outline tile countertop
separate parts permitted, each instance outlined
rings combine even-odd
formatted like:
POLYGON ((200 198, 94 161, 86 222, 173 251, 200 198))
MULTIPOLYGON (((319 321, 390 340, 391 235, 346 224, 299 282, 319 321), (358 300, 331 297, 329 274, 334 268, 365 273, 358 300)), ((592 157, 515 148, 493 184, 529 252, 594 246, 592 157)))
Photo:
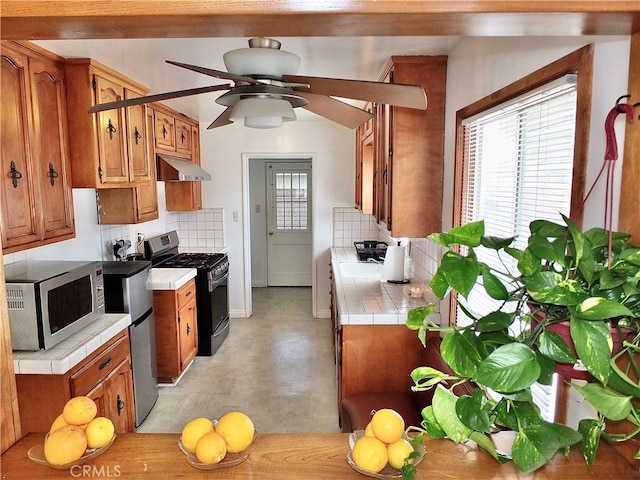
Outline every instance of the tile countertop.
MULTIPOLYGON (((411 279, 409 284, 391 284, 374 277, 341 277, 340 269, 335 266, 342 262, 358 262, 354 247, 331 247, 331 261, 336 287, 336 303, 340 318, 340 323, 344 325, 361 325, 404 324, 409 310, 413 308, 423 306, 430 302, 434 302, 438 305, 440 300, 428 289, 422 297, 417 298, 409 296, 409 287, 425 284, 420 280, 411 279)), ((429 318, 436 323, 440 323, 439 307, 429 318)))
POLYGON ((51 374, 62 375, 79 363, 131 324, 130 314, 122 313, 104 315, 72 336, 49 349, 34 352, 14 351, 13 356, 15 374, 51 374))
POLYGON ((177 290, 197 275, 197 270, 194 268, 159 268, 153 267, 147 279, 146 286, 148 290, 177 290))

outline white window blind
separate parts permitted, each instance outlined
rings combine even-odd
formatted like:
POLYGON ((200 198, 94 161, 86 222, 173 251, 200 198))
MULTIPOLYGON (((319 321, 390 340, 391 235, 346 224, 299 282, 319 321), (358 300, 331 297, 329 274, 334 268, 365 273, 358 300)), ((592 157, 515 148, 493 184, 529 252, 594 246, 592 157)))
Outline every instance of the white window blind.
MULTIPOLYGON (((504 237, 516 236, 516 247, 526 248, 529 232, 528 225, 532 220, 541 218, 561 222, 560 212, 569 216, 574 153, 576 106, 576 81, 560 82, 556 82, 470 119, 463 123, 464 159, 464 180, 461 210, 461 224, 485 219, 485 235, 504 237)), ((501 304, 487 296, 483 289, 475 288, 468 297, 466 305, 472 313, 482 316, 498 308, 501 304)), ((554 387, 542 387, 534 394, 545 418, 552 420, 555 407, 554 387)), ((515 262, 509 257, 499 259, 492 250, 479 250, 479 259, 501 271, 507 268, 513 272, 517 270, 515 262)), ((455 321, 460 325, 467 325, 470 321, 459 308, 455 321)))

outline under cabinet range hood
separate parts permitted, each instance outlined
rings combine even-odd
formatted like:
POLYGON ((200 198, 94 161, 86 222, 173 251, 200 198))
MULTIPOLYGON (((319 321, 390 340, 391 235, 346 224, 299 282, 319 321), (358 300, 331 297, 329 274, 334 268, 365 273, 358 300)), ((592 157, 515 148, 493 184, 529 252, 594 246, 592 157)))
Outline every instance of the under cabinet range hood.
POLYGON ((157 163, 158 181, 168 181, 172 182, 183 181, 211 181, 211 175, 199 166, 189 160, 169 155, 157 153, 157 163))

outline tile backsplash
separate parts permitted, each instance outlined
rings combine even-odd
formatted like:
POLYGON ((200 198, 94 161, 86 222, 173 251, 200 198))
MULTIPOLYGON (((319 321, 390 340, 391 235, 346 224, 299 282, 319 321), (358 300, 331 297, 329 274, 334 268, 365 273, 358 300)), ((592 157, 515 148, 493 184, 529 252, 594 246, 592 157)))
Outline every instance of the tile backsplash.
POLYGON ((352 242, 366 240, 376 240, 383 241, 391 245, 399 241, 403 244, 408 246, 407 251, 408 259, 407 266, 409 275, 428 282, 437 270, 441 256, 444 252, 441 246, 426 238, 392 238, 387 230, 376 222, 376 220, 372 215, 364 214, 358 210, 351 207, 334 207, 333 212, 333 246, 342 247, 354 246, 352 242))
MULTIPOLYGON (((224 248, 224 208, 206 208, 195 212, 167 212, 164 231, 177 230, 181 249, 192 249, 216 251, 224 248)), ((144 230, 143 225, 101 225, 101 230, 103 249, 103 260, 114 260, 113 251, 113 244, 119 240, 131 240, 132 248, 126 253, 143 252, 143 245, 137 246, 137 231, 144 230)))

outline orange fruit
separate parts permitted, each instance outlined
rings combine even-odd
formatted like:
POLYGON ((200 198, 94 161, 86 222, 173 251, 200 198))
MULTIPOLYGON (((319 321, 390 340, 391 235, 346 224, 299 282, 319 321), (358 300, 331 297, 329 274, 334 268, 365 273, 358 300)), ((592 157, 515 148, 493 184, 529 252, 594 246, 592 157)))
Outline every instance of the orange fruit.
POLYGON ((404 420, 398 412, 392 409, 380 409, 374 413, 371 422, 372 430, 376 438, 387 444, 393 443, 401 438, 405 428, 404 420))
POLYGON ((414 449, 410 442, 403 438, 402 438, 397 441, 388 445, 387 444, 388 460, 389 465, 394 468, 399 469, 403 466, 405 461, 410 454, 413 453, 414 449))
POLYGON ((191 453, 195 453, 197 443, 201 436, 214 430, 214 426, 210 419, 203 417, 198 417, 188 422, 182 430, 181 441, 184 448, 191 453))
POLYGON ((247 415, 241 412, 234 411, 227 413, 220 418, 214 430, 223 437, 227 445, 227 451, 231 453, 235 453, 243 451, 249 447, 253 440, 255 429, 253 422, 247 415))
POLYGON ((110 442, 115 432, 115 427, 113 423, 109 418, 103 417, 96 417, 90 422, 89 422, 84 430, 87 438, 87 443, 89 448, 102 448, 110 442))
POLYGON ((66 425, 49 434, 44 443, 44 454, 46 461, 53 465, 64 465, 76 461, 84 454, 87 447, 87 439, 85 433, 80 427, 73 425, 66 425))
POLYGON ((72 425, 82 425, 87 424, 97 416, 97 406, 91 398, 84 396, 77 396, 70 399, 65 405, 63 409, 63 418, 66 423, 72 425))
POLYGON ((226 442, 223 437, 214 431, 203 434, 197 442, 195 453, 196 457, 201 463, 210 464, 217 464, 224 458, 227 452, 226 442))
POLYGON ((374 437, 360 437, 355 443, 351 453, 354 463, 361 469, 374 473, 380 472, 386 465, 388 461, 388 457, 387 446, 381 441, 374 437))
POLYGON ((61 427, 68 425, 64 418, 63 414, 61 413, 54 421, 51 426, 49 432, 50 433, 51 433, 61 427))

